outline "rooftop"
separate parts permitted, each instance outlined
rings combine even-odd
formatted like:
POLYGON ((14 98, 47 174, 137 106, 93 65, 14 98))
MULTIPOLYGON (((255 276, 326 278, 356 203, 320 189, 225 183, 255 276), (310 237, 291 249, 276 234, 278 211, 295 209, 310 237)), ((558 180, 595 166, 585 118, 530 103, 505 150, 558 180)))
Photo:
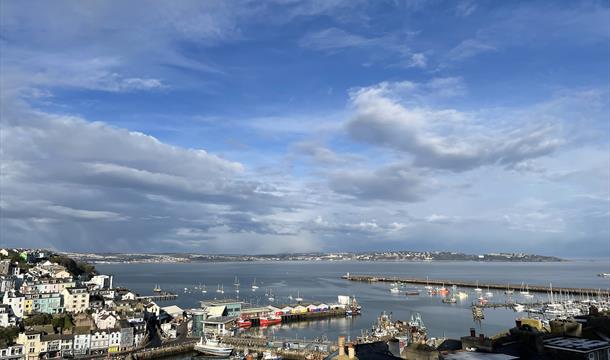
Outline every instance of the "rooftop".
POLYGON ((557 337, 544 340, 544 347, 562 350, 566 350, 583 353, 587 353, 593 351, 601 349, 610 348, 610 342, 606 341, 585 339, 583 338, 561 337, 557 337))

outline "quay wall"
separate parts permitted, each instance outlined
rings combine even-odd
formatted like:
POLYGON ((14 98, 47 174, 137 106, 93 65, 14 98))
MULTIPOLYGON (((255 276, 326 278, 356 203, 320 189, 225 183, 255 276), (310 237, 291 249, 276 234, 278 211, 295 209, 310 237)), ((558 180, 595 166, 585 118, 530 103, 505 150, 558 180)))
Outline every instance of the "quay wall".
MULTIPOLYGON (((477 283, 472 281, 454 280, 422 279, 398 277, 389 277, 373 275, 355 275, 350 274, 349 276, 345 275, 341 278, 353 281, 372 282, 407 283, 411 284, 424 285, 428 284, 432 286, 453 286, 469 288, 473 288, 477 287, 477 283)), ((596 296, 600 294, 603 296, 610 296, 610 290, 605 289, 582 288, 558 287, 552 286, 553 293, 569 293, 575 295, 587 295, 596 296)), ((479 282, 478 286, 483 289, 505 290, 508 288, 514 290, 517 294, 522 285, 520 284, 508 284, 486 283, 479 282)), ((528 285, 529 292, 547 293, 551 291, 550 286, 534 285, 528 285)))

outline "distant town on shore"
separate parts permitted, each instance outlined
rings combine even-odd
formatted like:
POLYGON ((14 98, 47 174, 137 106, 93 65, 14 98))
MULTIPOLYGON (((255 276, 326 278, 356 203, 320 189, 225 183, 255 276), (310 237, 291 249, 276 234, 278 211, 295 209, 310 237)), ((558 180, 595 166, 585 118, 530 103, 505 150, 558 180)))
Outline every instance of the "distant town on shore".
POLYGON ((354 252, 302 253, 255 255, 207 254, 167 253, 80 253, 64 252, 63 254, 77 260, 92 263, 150 263, 207 262, 243 262, 266 261, 402 261, 406 262, 413 261, 465 261, 488 262, 558 262, 567 260, 557 257, 523 253, 503 253, 467 254, 459 252, 439 251, 378 251, 374 252, 354 252))

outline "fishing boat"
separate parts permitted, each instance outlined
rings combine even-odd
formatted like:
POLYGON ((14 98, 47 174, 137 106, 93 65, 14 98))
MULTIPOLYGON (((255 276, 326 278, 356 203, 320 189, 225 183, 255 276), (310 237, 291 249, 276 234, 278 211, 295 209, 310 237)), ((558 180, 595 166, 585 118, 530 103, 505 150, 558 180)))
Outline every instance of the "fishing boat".
POLYGON ((256 284, 256 278, 254 278, 253 283, 251 287, 252 291, 257 291, 255 290, 259 288, 256 284))
POLYGON ((437 289, 437 293, 442 296, 445 296, 449 294, 449 290, 446 288, 445 287, 443 282, 442 288, 437 289))
POLYGON ((195 351, 208 355, 216 356, 220 356, 227 357, 231 355, 235 347, 229 345, 223 344, 219 339, 215 338, 206 339, 205 337, 202 337, 198 343, 196 343, 194 347, 195 351))
POLYGON ((270 316, 261 317, 260 320, 260 325, 263 326, 267 326, 272 325, 281 324, 282 320, 283 319, 279 316, 273 315, 268 315, 270 316))
POLYGON ((482 290, 479 286, 479 282, 477 279, 476 284, 476 288, 474 290, 475 292, 480 293, 482 292, 482 290))
POLYGON ((237 321, 237 325, 241 328, 249 328, 253 325, 252 324, 251 320, 242 318, 237 321))

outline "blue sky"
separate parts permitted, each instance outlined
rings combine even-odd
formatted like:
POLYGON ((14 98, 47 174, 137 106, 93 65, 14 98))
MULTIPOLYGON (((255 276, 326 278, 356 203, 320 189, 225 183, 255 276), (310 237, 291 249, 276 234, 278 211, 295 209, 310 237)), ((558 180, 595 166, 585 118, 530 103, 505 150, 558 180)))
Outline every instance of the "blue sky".
POLYGON ((306 1, 278 0, 274 1, 220 1, 34 2, 2 1, 1 10, 0 62, 2 151, 0 241, 5 245, 43 246, 66 250, 268 253, 290 251, 415 249, 481 251, 523 251, 572 256, 610 255, 609 5, 607 1, 306 1))

